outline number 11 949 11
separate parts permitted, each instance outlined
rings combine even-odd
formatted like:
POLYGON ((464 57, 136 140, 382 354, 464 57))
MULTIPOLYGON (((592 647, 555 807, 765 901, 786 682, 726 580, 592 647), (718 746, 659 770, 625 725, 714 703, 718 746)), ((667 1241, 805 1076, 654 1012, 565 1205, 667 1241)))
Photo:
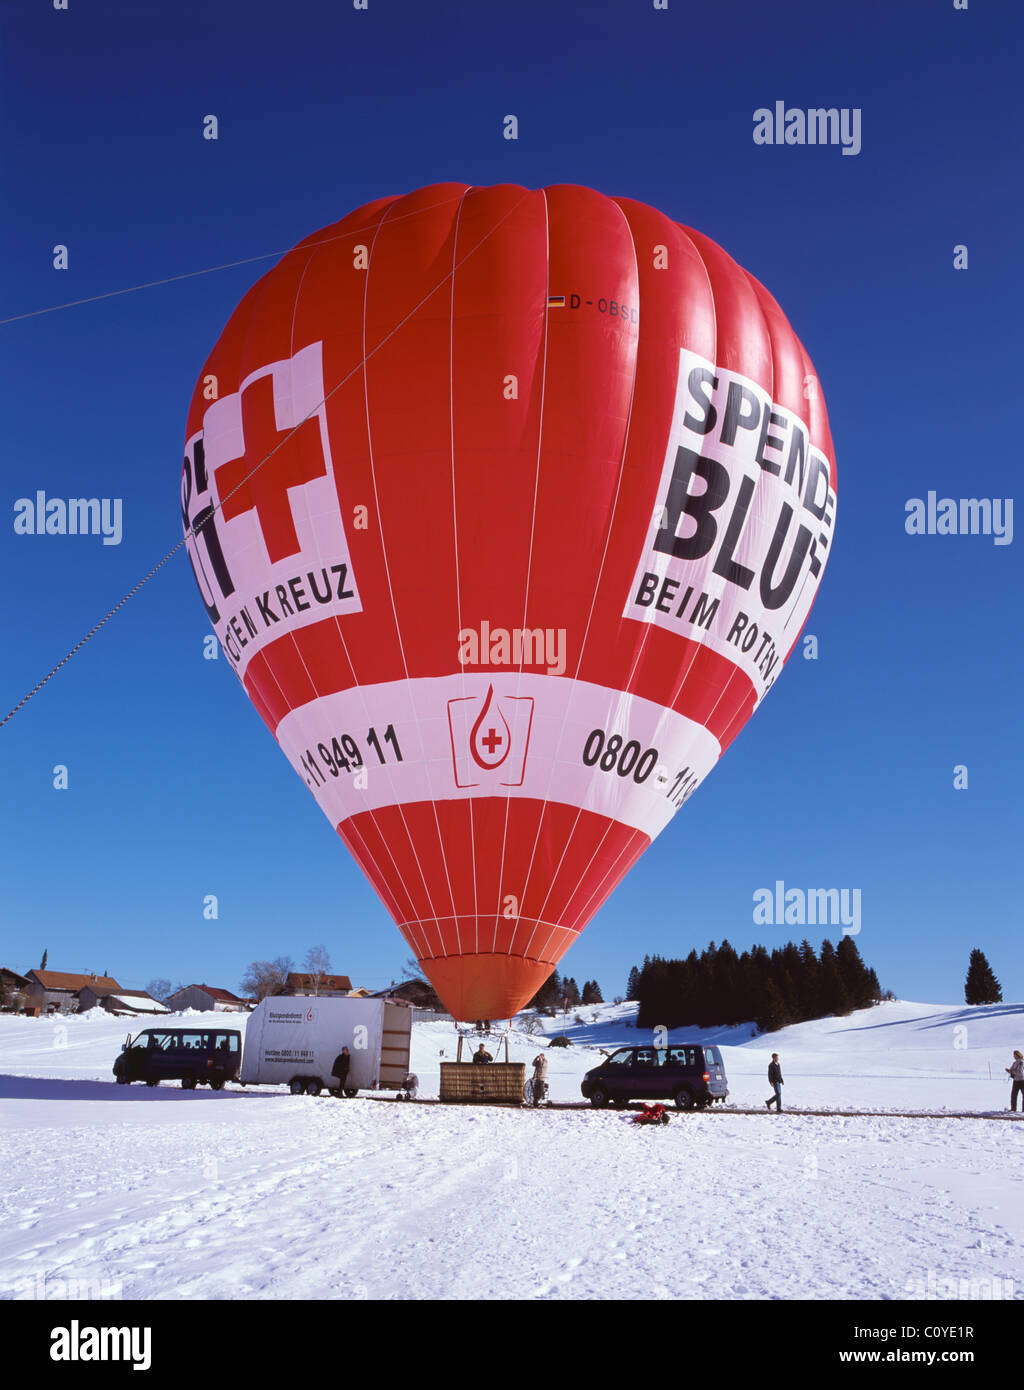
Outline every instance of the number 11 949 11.
MULTIPOLYGON (((355 772, 362 768, 370 757, 364 757, 355 738, 347 733, 332 737, 329 744, 323 741, 317 743, 315 751, 307 748, 300 759, 309 786, 325 785, 329 776, 336 778, 342 774, 355 772)), ((379 764, 403 761, 403 756, 393 724, 389 724, 381 736, 372 725, 368 730, 364 741, 368 749, 374 753, 379 764)))

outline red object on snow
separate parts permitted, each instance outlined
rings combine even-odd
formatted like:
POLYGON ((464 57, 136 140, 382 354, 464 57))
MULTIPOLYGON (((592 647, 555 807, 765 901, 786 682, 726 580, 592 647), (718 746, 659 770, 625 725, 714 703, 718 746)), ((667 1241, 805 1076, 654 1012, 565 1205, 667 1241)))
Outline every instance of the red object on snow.
POLYGON ((644 1104, 641 1112, 632 1117, 632 1123, 637 1124, 665 1124, 669 1121, 665 1107, 659 1103, 652 1106, 644 1104))

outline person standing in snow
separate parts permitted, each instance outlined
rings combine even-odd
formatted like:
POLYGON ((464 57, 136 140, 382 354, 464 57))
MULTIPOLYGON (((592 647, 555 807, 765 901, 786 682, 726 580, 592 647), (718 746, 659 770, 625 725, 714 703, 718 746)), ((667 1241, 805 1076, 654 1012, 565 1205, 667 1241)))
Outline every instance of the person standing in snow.
POLYGON ((776 1105, 778 1114, 782 1109, 781 1089, 784 1083, 778 1053, 773 1053, 768 1069, 768 1080, 774 1091, 774 1096, 765 1101, 766 1107, 770 1110, 773 1103, 776 1105))
POLYGON ((1016 1112, 1018 1094, 1022 1099, 1022 1111, 1024 1111, 1024 1054, 1018 1050, 1014 1050, 1012 1063, 1010 1067, 1005 1069, 1007 1073, 1011 1078, 1011 1098, 1010 1107, 1011 1111, 1016 1112))
POLYGON ((533 1073, 532 1077, 533 1097, 533 1103, 536 1107, 546 1094, 547 1088, 546 1076, 548 1065, 546 1055, 541 1052, 533 1060, 533 1073))
POLYGON ((344 1045, 341 1052, 335 1059, 332 1070, 332 1074, 337 1080, 337 1090, 344 1090, 347 1086, 351 1059, 348 1047, 344 1045))

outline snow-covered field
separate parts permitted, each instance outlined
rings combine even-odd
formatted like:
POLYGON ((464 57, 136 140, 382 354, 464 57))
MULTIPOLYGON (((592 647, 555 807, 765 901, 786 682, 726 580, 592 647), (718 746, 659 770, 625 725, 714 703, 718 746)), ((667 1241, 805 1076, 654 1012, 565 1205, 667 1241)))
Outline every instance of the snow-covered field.
MULTIPOLYGON (((674 1116, 668 1127, 635 1127, 626 1114, 582 1107, 578 1081, 605 1049, 640 1041, 633 1005, 591 1007, 543 1026, 572 1036, 573 1047, 548 1052, 552 1099, 581 1102, 580 1109, 531 1111, 403 1104, 392 1100, 295 1097, 276 1089, 183 1092, 176 1086, 115 1088, 109 1071, 129 1025, 98 1012, 62 1020, 0 1016, 0 1297, 259 1298, 886 1298, 1010 1296, 1024 1295, 1024 1192, 1021 1169, 1024 1117, 1005 1121, 1011 1050, 1024 1045, 1024 1006, 955 1007, 898 1002, 752 1039, 750 1027, 672 1033, 722 1045, 731 1090, 727 1109, 674 1116), (763 1106, 771 1051, 782 1054, 787 1114, 738 1114, 731 1107, 763 1106), (800 1115, 820 1107, 876 1114, 800 1115), (942 1117, 942 1111, 976 1112, 977 1118, 942 1117)), ((424 1095, 437 1095, 439 1061, 455 1057, 453 1025, 427 1022, 414 1029, 413 1065, 424 1095)), ((510 1057, 529 1062, 545 1038, 514 1034, 510 1057)))

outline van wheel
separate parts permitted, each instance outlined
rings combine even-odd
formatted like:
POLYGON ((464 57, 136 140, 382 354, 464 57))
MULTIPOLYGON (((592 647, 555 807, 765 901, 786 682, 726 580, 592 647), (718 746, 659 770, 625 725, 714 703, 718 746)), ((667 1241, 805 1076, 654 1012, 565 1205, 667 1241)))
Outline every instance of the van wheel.
POLYGON ((303 1078, 296 1077, 291 1080, 289 1087, 291 1094, 296 1095, 302 1094, 305 1090, 305 1082, 303 1078))
POLYGON ((196 1088, 197 1082, 197 1078, 193 1075, 187 1075, 182 1078, 181 1083, 182 1090, 183 1089, 191 1090, 196 1088))
POLYGON ((600 1085, 594 1087, 591 1092, 590 1101, 593 1108, 605 1108, 609 1103, 610 1097, 607 1089, 600 1085))
POLYGON ((220 1079, 210 1080, 209 1084, 212 1090, 219 1091, 223 1089, 225 1083, 223 1078, 220 1079))
POLYGON ((692 1110, 694 1107, 694 1099, 692 1093, 684 1087, 680 1087, 675 1094, 674 1100, 676 1108, 682 1110, 692 1110))
POLYGON ((151 1087, 155 1087, 159 1085, 159 1078, 147 1078, 146 1081, 147 1086, 151 1087))
POLYGON ((322 1085, 319 1079, 314 1078, 307 1081, 305 1088, 306 1094, 313 1096, 317 1096, 321 1093, 322 1085))
POLYGON ((624 1109, 628 1106, 628 1098, 616 1098, 613 1102, 614 1108, 619 1110, 624 1109))
POLYGON ((358 1092, 358 1088, 345 1088, 344 1095, 349 1098, 353 1098, 357 1096, 358 1092))

